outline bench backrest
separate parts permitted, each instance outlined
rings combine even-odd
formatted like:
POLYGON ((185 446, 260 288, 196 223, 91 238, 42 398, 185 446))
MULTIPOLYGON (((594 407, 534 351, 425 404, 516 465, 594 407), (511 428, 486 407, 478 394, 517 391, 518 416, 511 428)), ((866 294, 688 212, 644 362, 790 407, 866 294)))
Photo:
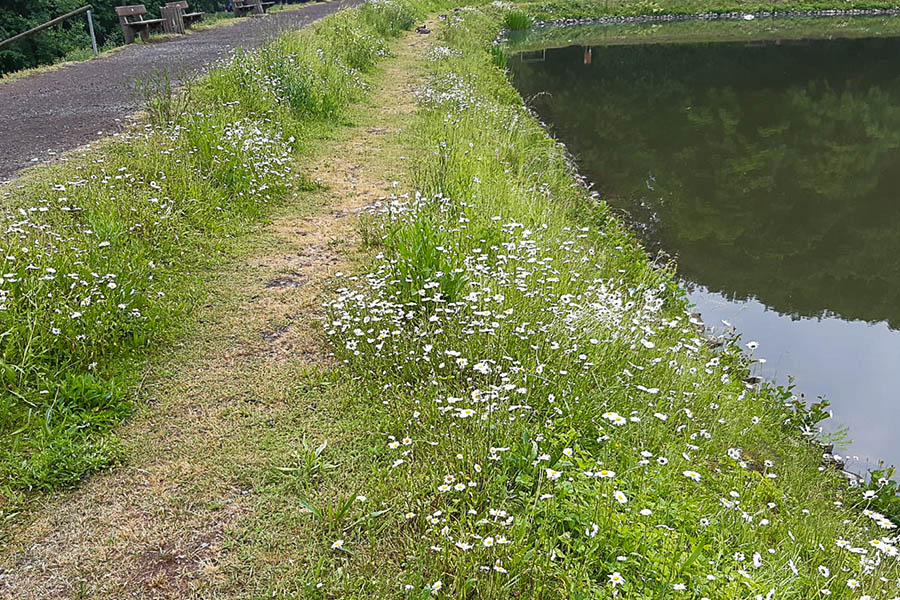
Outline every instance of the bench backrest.
POLYGON ((177 0, 179 1, 169 2, 165 5, 168 7, 173 7, 171 8, 179 7, 186 11, 188 8, 188 4, 187 0, 177 0))
POLYGON ((121 21, 127 22, 133 18, 137 18, 137 20, 142 20, 141 15, 147 14, 147 10, 144 5, 129 5, 127 6, 120 6, 116 7, 116 13, 120 18, 121 21))

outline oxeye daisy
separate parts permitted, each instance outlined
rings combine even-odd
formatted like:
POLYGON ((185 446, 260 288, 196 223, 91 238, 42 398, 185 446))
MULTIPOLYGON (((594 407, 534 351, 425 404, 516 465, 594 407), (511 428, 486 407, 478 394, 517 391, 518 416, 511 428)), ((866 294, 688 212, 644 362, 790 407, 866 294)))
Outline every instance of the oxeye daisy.
POLYGON ((682 474, 686 477, 694 481, 698 482, 701 480, 701 476, 698 472, 689 470, 685 470, 682 474))

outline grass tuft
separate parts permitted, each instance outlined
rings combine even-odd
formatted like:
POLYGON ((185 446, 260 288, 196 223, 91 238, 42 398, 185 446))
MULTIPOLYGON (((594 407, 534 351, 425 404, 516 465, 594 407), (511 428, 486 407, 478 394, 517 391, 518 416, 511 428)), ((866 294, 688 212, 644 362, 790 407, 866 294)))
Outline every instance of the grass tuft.
POLYGON ((505 29, 516 31, 529 29, 533 24, 533 18, 527 13, 520 10, 511 10, 505 14, 503 24, 505 29))

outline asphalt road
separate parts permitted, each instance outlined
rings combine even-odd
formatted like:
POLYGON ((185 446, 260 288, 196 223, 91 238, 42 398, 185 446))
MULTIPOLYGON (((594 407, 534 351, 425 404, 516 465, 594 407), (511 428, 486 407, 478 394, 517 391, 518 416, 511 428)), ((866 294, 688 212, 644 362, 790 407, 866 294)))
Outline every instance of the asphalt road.
POLYGON ((300 28, 342 8, 361 4, 365 0, 333 0, 328 2, 306 4, 296 9, 245 19, 240 22, 148 44, 133 44, 102 58, 73 64, 54 70, 0 83, 0 182, 11 179, 23 168, 52 160, 60 154, 119 131, 128 118, 141 108, 141 97, 135 82, 166 70, 177 81, 203 70, 207 65, 227 56, 237 47, 254 48, 287 30, 300 28))

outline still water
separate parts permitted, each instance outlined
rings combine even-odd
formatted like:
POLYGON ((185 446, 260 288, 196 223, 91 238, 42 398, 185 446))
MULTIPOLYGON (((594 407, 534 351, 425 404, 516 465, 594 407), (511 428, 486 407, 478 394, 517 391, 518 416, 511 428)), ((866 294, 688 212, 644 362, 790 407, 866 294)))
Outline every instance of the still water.
POLYGON ((792 377, 798 393, 810 400, 822 395, 831 401, 835 417, 825 424, 832 432, 849 426, 849 464, 859 471, 877 467, 879 460, 900 465, 900 38, 765 42, 576 46, 520 54, 509 60, 515 86, 577 159, 580 168, 610 204, 627 215, 651 252, 662 249, 677 258, 678 272, 707 325, 723 328, 722 320, 734 326, 745 341, 758 341, 759 374, 786 384, 792 377))

